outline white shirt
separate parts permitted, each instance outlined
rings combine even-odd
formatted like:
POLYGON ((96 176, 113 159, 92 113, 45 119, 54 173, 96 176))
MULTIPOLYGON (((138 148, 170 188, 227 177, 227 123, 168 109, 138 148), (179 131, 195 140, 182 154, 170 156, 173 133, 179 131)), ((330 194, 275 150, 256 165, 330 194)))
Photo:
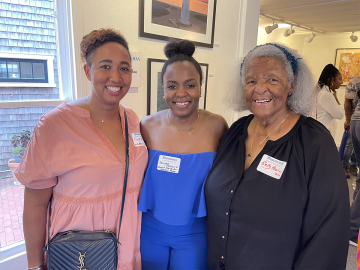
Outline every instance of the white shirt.
POLYGON ((344 116, 344 110, 337 102, 331 91, 327 86, 323 86, 320 90, 317 95, 317 101, 314 109, 311 114, 311 116, 323 124, 327 129, 331 130, 334 126, 337 119, 342 119, 344 116))

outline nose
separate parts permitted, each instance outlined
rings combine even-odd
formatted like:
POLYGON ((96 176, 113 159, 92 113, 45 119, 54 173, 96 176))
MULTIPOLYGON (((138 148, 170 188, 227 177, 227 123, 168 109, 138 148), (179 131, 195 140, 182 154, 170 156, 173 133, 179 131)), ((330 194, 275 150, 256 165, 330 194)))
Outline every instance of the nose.
POLYGON ((176 96, 179 97, 185 97, 187 94, 186 88, 182 86, 179 86, 176 92, 176 96))
POLYGON ((113 69, 111 72, 110 76, 110 80, 113 82, 117 83, 121 81, 122 79, 120 71, 116 69, 113 69))
POLYGON ((258 92, 256 93, 261 94, 267 91, 268 90, 268 86, 266 81, 264 80, 259 80, 256 84, 255 88, 255 92, 258 92))

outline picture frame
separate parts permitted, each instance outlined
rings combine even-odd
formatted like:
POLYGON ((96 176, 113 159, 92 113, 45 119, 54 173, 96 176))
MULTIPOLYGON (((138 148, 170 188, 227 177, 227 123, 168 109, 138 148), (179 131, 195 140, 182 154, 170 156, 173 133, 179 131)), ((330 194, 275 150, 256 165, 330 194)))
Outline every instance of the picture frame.
POLYGON ((213 48, 214 44, 215 17, 216 13, 216 4, 217 0, 196 0, 182 0, 139 0, 139 36, 142 37, 161 40, 168 40, 169 38, 184 39, 192 41, 195 45, 209 48, 213 48), (181 8, 181 3, 183 3, 187 1, 187 12, 184 3, 181 8))
POLYGON ((342 76, 343 82, 342 86, 346 86, 353 78, 360 76, 360 48, 338 48, 340 49, 336 49, 335 66, 340 72, 342 76))
MULTIPOLYGON (((168 108, 163 98, 164 94, 161 79, 161 74, 162 68, 166 60, 160 59, 148 58, 147 63, 147 115, 153 114, 157 112, 168 108)), ((200 97, 199 104, 199 109, 206 109, 207 83, 208 85, 208 73, 209 65, 205 63, 199 63, 201 67, 203 74, 203 80, 201 88, 202 92, 202 96, 200 97)))

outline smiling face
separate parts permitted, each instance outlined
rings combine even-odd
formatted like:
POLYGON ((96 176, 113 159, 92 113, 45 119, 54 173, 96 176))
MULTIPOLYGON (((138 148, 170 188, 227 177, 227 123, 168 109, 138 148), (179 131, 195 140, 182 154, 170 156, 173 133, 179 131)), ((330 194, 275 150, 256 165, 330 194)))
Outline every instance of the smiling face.
POLYGON ((336 76, 337 77, 335 77, 331 79, 332 85, 330 88, 333 90, 335 90, 339 88, 340 88, 340 87, 342 84, 343 83, 342 76, 339 72, 336 76))
POLYGON ((128 52, 125 47, 115 42, 109 42, 96 49, 90 66, 86 64, 84 68, 87 78, 91 81, 92 87, 92 95, 97 97, 97 99, 107 104, 115 103, 119 103, 122 98, 126 95, 130 87, 132 75, 132 70, 130 64, 130 57, 128 52))
POLYGON ((176 62, 168 66, 164 74, 163 80, 164 96, 166 102, 171 111, 176 115, 180 117, 185 117, 190 115, 195 112, 196 112, 200 97, 201 93, 200 75, 193 64, 187 61, 182 62, 176 62))
POLYGON ((277 117, 283 118, 288 112, 287 99, 289 94, 293 89, 292 85, 288 86, 287 75, 282 61, 269 57, 256 57, 246 64, 245 77, 245 97, 249 110, 257 117, 266 120, 278 119, 277 117))

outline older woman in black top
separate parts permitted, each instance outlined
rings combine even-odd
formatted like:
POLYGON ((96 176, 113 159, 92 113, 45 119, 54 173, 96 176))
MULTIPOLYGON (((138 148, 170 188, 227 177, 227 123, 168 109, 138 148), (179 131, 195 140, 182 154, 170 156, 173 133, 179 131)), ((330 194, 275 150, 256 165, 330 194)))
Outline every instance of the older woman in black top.
POLYGON ((207 210, 207 235, 209 248, 208 263, 210 269, 345 269, 348 245, 349 223, 349 199, 347 183, 333 138, 324 126, 312 118, 307 118, 312 105, 314 87, 311 72, 298 54, 282 45, 274 44, 265 44, 257 47, 248 54, 241 66, 241 83, 240 90, 232 99, 238 110, 247 108, 254 114, 241 118, 235 122, 222 138, 218 151, 218 156, 208 176, 205 187, 207 210))

